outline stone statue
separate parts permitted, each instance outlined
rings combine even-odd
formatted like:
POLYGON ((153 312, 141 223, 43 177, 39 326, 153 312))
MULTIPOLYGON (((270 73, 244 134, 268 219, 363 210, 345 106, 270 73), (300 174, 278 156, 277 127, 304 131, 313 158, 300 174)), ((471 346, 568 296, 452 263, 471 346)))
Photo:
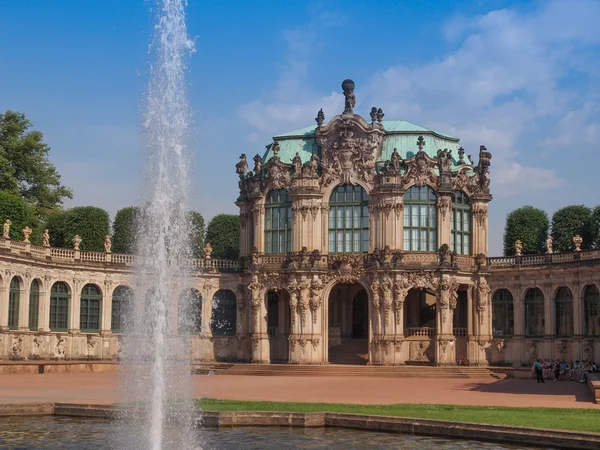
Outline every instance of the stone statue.
POLYGON ((370 112, 370 116, 373 124, 376 122, 377 118, 377 109, 376 107, 372 107, 370 112))
POLYGON ((110 235, 106 235, 105 238, 104 245, 106 253, 111 253, 112 242, 111 237, 110 235))
POLYGON ((203 250, 203 253, 204 259, 210 260, 213 250, 213 248, 209 241, 208 241, 203 250))
POLYGON ((43 235, 43 246, 48 247, 50 246, 49 240, 50 240, 49 230, 47 229, 45 229, 43 235))
POLYGON ((6 219, 3 230, 3 237, 6 239, 10 239, 10 227, 12 223, 9 219, 6 219))
POLYGON ((385 115, 382 109, 383 108, 378 108, 376 116, 377 117, 377 121, 380 125, 382 122, 383 118, 385 115))
POLYGON ((440 260, 440 266, 447 266, 451 265, 452 261, 451 260, 451 256, 452 252, 448 244, 444 244, 439 248, 438 253, 440 260))
POLYGON ((325 120, 323 109, 320 109, 315 119, 317 123, 317 126, 320 127, 322 126, 325 120))
POLYGON ((254 174, 256 175, 260 175, 260 173, 262 170, 262 165, 263 167, 262 160, 262 159, 259 154, 258 155, 257 153, 253 159, 255 164, 254 169, 254 174))
POLYGON ((22 233, 24 237, 24 242, 26 243, 30 243, 30 238, 32 231, 32 230, 30 227, 26 226, 22 231, 22 233))
POLYGON ((345 97, 345 108, 342 114, 353 114, 353 109, 355 105, 356 101, 355 97, 354 92, 355 83, 349 79, 345 79, 342 84, 343 93, 345 97))
POLYGON ((548 235, 546 241, 546 253, 550 253, 549 254, 553 253, 553 240, 551 236, 552 235, 548 235))
POLYGON ((72 242, 74 250, 80 250, 80 245, 82 241, 81 237, 79 235, 75 235, 72 240, 72 242))
POLYGON ((300 174, 302 169, 302 164, 301 159, 298 152, 296 152, 296 154, 292 160, 291 160, 294 166, 294 173, 296 174, 300 174))
POLYGON ((575 246, 575 251, 581 251, 581 247, 583 240, 580 236, 581 235, 577 235, 573 237, 573 242, 575 246))
POLYGON ((239 175, 240 179, 244 177, 247 171, 248 167, 246 156, 247 155, 243 154, 240 156, 240 160, 236 165, 236 173, 239 175))
POLYGON ((274 142, 271 149, 274 157, 278 157, 278 154, 280 150, 280 146, 279 142, 274 142))
POLYGON ((391 165, 391 169, 395 172, 394 173, 400 174, 401 164, 401 159, 399 154, 396 148, 394 148, 390 161, 391 165))
POLYGON ((522 256, 523 245, 521 241, 522 240, 516 240, 515 243, 515 255, 518 256, 522 256))

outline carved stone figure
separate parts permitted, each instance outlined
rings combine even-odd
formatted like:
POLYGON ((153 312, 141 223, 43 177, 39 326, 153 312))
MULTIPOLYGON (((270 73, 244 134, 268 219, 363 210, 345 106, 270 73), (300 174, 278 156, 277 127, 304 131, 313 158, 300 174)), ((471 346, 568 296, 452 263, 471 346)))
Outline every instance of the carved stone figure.
POLYGON ((243 179, 248 169, 248 165, 245 153, 240 156, 240 160, 236 165, 236 173, 239 175, 240 179, 243 179))
POLYGON ((448 244, 444 244, 439 248, 438 253, 440 261, 440 266, 450 266, 451 264, 451 256, 452 252, 448 244))
POLYGON ((298 285, 299 295, 300 293, 299 304, 302 328, 306 326, 308 309, 309 309, 310 299, 310 285, 306 279, 302 279, 298 285))
POLYGON ((32 230, 30 227, 26 226, 22 231, 22 233, 24 237, 24 242, 26 243, 30 243, 30 238, 32 231, 32 230))
POLYGON ((423 151, 419 151, 416 155, 404 162, 408 168, 403 178, 403 184, 414 184, 418 186, 423 186, 427 184, 436 185, 437 183, 437 177, 433 170, 436 164, 436 161, 432 159, 423 151))
POLYGON ((104 244, 105 252, 107 253, 111 253, 112 243, 112 239, 110 235, 106 235, 105 238, 104 244))
POLYGON ((370 287, 373 295, 372 296, 372 303, 374 311, 377 313, 379 312, 380 304, 380 292, 379 294, 380 285, 379 281, 376 277, 372 282, 370 287))
POLYGON ((280 150, 280 146, 279 142, 275 141, 272 145, 272 147, 271 149, 275 158, 278 158, 278 154, 280 150))
POLYGON ((370 114, 371 120, 371 124, 374 125, 377 119, 377 107, 373 106, 371 109, 370 114))
POLYGON ((57 335, 57 340, 54 352, 54 357, 57 358, 64 358, 65 356, 65 352, 66 338, 60 335, 57 335))
POLYGON ((19 360, 24 359, 23 356, 23 337, 20 335, 14 335, 12 339, 11 355, 11 359, 15 360, 19 360))
POLYGON ((440 173, 450 173, 451 168, 452 164, 451 150, 445 149, 443 150, 439 149, 437 155, 440 169, 440 173))
POLYGON ((294 173, 298 175, 301 174, 302 166, 302 162, 298 152, 296 152, 296 154, 292 160, 292 163, 294 167, 294 173))
POLYGON ((12 223, 9 219, 6 219, 4 223, 3 230, 3 237, 6 239, 10 239, 10 227, 12 223))
POLYGON ((402 318, 402 309, 407 295, 410 288, 409 281, 407 277, 403 277, 394 281, 393 289, 394 307, 396 313, 396 324, 399 325, 402 318))
POLYGON ((377 117, 377 121, 380 125, 382 123, 383 117, 386 115, 383 112, 382 108, 378 108, 376 116, 377 117))
POLYGON ((283 163, 279 158, 274 156, 267 163, 264 167, 265 175, 265 185, 273 188, 274 189, 281 189, 288 188, 291 182, 289 170, 290 170, 290 165, 283 163))
POLYGON ((50 241, 49 243, 50 238, 49 231, 48 229, 45 229, 43 235, 43 246, 48 247, 50 246, 50 241))
POLYGON ((79 235, 75 235, 72 240, 72 242, 74 250, 78 250, 80 249, 80 245, 82 241, 81 237, 79 235))
POLYGON ((580 235, 577 235, 573 237, 573 242, 575 246, 575 251, 581 251, 581 247, 583 240, 580 235))
POLYGON ((345 79, 342 84, 343 93, 345 98, 345 108, 342 114, 353 114, 353 109, 355 105, 356 101, 354 93, 355 83, 349 79, 345 79))
POLYGON ((254 174, 257 176, 259 176, 262 170, 263 165, 261 156, 258 154, 256 154, 253 159, 254 161, 254 174))
POLYGON ((317 314, 321 306, 322 302, 321 294, 323 289, 323 285, 320 278, 316 277, 311 283, 310 290, 310 307, 312 314, 313 320, 313 324, 317 324, 317 314))
POLYGON ((381 303, 383 307, 384 311, 384 316, 386 325, 388 321, 393 303, 392 282, 389 277, 385 277, 381 284, 381 289, 383 294, 381 303))
POLYGON ((520 256, 522 255, 523 245, 521 240, 516 240, 515 243, 515 254, 516 256, 520 256))
POLYGON ((317 116, 315 119, 317 123, 317 126, 320 127, 322 126, 325 120, 323 109, 321 108, 317 114, 317 116))
POLYGON ((552 235, 548 235, 546 241, 546 253, 550 254, 553 253, 553 240, 551 236, 552 235))
POLYGON ((209 260, 211 259, 212 251, 213 253, 213 248, 209 241, 208 241, 204 247, 203 252, 204 259, 209 260))
POLYGON ((477 299, 476 308, 479 314, 480 322, 482 325, 484 320, 484 315, 488 301, 488 297, 491 290, 485 279, 482 279, 477 286, 477 299))

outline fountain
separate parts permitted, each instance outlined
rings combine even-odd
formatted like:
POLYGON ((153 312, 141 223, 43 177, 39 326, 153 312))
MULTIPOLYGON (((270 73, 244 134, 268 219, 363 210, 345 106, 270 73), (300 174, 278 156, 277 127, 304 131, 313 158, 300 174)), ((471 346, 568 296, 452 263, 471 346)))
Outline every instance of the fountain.
POLYGON ((136 268, 135 295, 126 324, 123 352, 124 366, 123 399, 137 407, 127 413, 126 422, 137 428, 136 432, 119 433, 124 435, 121 446, 127 448, 150 448, 154 450, 165 448, 192 449, 191 421, 193 406, 191 401, 189 354, 185 340, 177 337, 177 313, 185 315, 185 306, 181 309, 177 303, 179 291, 189 277, 189 270, 185 262, 189 260, 187 206, 189 187, 189 155, 187 145, 190 113, 186 98, 185 70, 187 57, 193 50, 193 44, 187 35, 185 20, 185 0, 157 0, 158 19, 152 46, 156 59, 151 68, 144 125, 146 157, 143 204, 138 222, 137 253, 139 257, 136 268), (165 433, 166 425, 176 423, 178 429, 176 433, 165 433))

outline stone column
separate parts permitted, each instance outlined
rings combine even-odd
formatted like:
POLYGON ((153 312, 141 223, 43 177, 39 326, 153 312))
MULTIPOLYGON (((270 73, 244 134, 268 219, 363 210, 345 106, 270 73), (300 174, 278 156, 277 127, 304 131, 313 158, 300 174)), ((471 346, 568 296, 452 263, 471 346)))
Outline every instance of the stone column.
POLYGON ((29 309, 30 295, 31 281, 32 281, 30 276, 25 276, 23 279, 23 283, 24 285, 20 292, 19 313, 18 329, 22 331, 29 331, 29 309))
POLYGON ((488 365, 487 354, 487 350, 491 345, 492 334, 491 331, 491 307, 490 294, 491 290, 485 279, 480 275, 479 279, 476 285, 476 322, 475 326, 477 346, 472 346, 471 362, 477 365, 488 365))
POLYGON ((0 331, 8 331, 9 300, 9 295, 10 291, 9 286, 11 276, 7 275, 2 286, 0 289, 0 331))
POLYGON ((583 305, 582 286, 577 282, 571 286, 573 297, 573 333, 576 338, 580 339, 583 334, 583 320, 584 310, 583 305))
POLYGON ((69 313, 68 324, 68 332, 73 334, 80 333, 80 314, 81 292, 83 285, 83 281, 78 279, 74 279, 72 286, 73 286, 70 297, 69 313))
POLYGON ((51 289, 53 284, 55 280, 48 276, 44 276, 43 285, 39 295, 40 296, 39 301, 38 326, 38 332, 46 333, 50 331, 49 325, 50 307, 50 301, 51 289))
POLYGON ((555 304, 553 295, 554 291, 554 287, 550 281, 549 281, 541 287, 544 297, 544 339, 548 341, 554 338, 556 333, 555 314, 555 304))
POLYGON ((437 206, 438 210, 438 248, 444 244, 451 245, 451 226, 452 206, 451 193, 445 192, 439 194, 437 206))
POLYGON ((254 242, 253 246, 257 249, 259 253, 264 253, 264 219, 265 209, 263 204, 259 203, 260 202, 256 200, 252 208, 252 214, 254 226, 254 242))
POLYGON ((252 363, 261 364, 268 364, 270 361, 269 342, 267 330, 267 314, 265 303, 266 289, 259 284, 257 275, 253 275, 252 280, 248 287, 251 293, 251 297, 250 306, 252 317, 251 321, 252 325, 250 340, 252 345, 252 363))
POLYGON ((100 334, 104 335, 108 335, 112 333, 112 295, 115 288, 111 280, 106 280, 104 284, 102 304, 100 334))
POLYGON ((452 292, 457 288, 455 281, 450 279, 448 276, 442 275, 437 291, 436 296, 437 303, 436 314, 437 329, 435 359, 436 365, 456 365, 456 351, 455 338, 453 332, 453 326, 452 311, 450 307, 452 292))

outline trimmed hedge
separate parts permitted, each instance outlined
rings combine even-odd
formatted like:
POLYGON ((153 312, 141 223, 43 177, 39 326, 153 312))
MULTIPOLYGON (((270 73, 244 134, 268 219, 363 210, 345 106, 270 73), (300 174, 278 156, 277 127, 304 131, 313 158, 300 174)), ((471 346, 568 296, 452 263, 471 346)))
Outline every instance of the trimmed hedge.
POLYGON ((218 214, 210 222, 207 228, 205 241, 211 244, 213 250, 212 257, 219 259, 238 259, 240 252, 240 219, 238 215, 226 214, 218 214))
POLYGON ((75 207, 70 209, 65 212, 62 226, 63 246, 73 248, 72 240, 75 235, 79 235, 82 240, 79 250, 92 251, 104 251, 104 244, 105 238, 109 233, 110 228, 109 223, 110 221, 108 212, 100 208, 91 206, 85 207, 75 207))
POLYGON ((112 251, 116 253, 120 253, 131 254, 135 252, 136 239, 137 235, 137 230, 139 215, 139 207, 132 206, 130 207, 122 208, 116 213, 113 224, 112 251))

